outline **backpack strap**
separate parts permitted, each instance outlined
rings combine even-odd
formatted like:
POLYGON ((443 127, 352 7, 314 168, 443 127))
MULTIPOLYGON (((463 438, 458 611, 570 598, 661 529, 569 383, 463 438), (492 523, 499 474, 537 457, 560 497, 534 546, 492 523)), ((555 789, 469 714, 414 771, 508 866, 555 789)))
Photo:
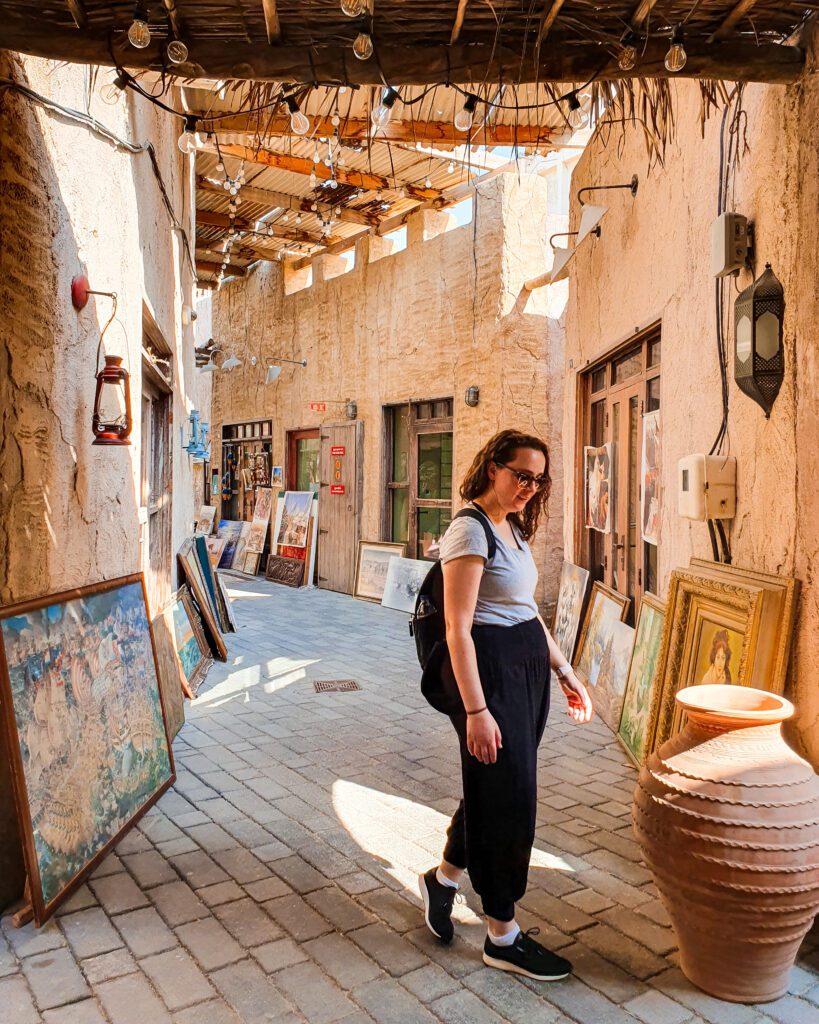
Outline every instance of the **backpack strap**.
POLYGON ((487 562, 491 561, 494 557, 496 552, 496 543, 493 531, 485 514, 476 508, 467 507, 459 511, 453 518, 469 518, 477 521, 482 525, 486 538, 488 549, 487 562))

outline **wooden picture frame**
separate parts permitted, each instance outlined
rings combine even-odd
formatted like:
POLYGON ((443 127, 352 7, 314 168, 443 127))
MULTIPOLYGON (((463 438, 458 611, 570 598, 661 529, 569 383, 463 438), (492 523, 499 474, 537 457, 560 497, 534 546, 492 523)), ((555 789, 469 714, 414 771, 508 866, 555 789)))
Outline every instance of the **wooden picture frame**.
POLYGON ((176 779, 143 574, 134 574, 20 603, 0 609, 0 717, 10 755, 14 794, 35 924, 42 925, 176 779))
POLYGON ((227 648, 219 630, 217 614, 211 602, 207 587, 201 572, 201 568, 192 539, 184 541, 177 555, 178 565, 201 615, 210 647, 217 660, 227 661, 227 648))
POLYGON ((550 631, 555 642, 567 661, 571 663, 575 652, 580 625, 586 603, 590 573, 584 568, 564 560, 561 570, 558 595, 553 615, 553 625, 550 631))
POLYGON ((222 603, 221 596, 215 577, 215 571, 212 564, 207 546, 203 537, 197 536, 193 540, 202 575, 208 590, 209 597, 216 614, 220 630, 223 633, 230 631, 230 625, 226 610, 222 603))
POLYGON ((170 612, 171 602, 153 617, 151 625, 157 657, 157 672, 166 715, 168 736, 172 743, 184 723, 184 698, 192 696, 182 672, 176 648, 172 618, 170 612))
MULTIPOLYGON (((186 679, 192 698, 196 696, 198 690, 213 662, 210 646, 206 637, 202 620, 188 587, 184 585, 178 589, 176 596, 192 631, 198 647, 201 652, 201 660, 186 656, 180 651, 180 662, 183 675, 186 679)), ((183 633, 177 638, 177 642, 183 638, 183 633)))
POLYGON ((573 666, 578 677, 586 686, 595 686, 601 662, 609 638, 611 621, 624 621, 627 615, 630 599, 598 581, 594 581, 589 599, 579 640, 577 644, 573 666))
POLYGON ((650 742, 650 724, 653 690, 656 684, 663 632, 666 616, 666 605, 653 594, 645 593, 641 601, 632 655, 629 665, 623 707, 617 731, 618 739, 631 761, 639 768, 646 759, 647 747, 650 742))
POLYGON ((679 569, 672 571, 669 583, 666 616, 658 665, 658 685, 654 688, 649 728, 651 738, 647 753, 656 749, 683 726, 683 713, 676 707, 675 696, 680 689, 701 683, 723 681, 712 674, 717 670, 717 659, 721 659, 727 672, 726 682, 739 685, 747 685, 748 665, 759 639, 763 596, 762 588, 713 578, 679 569))
POLYGON ((226 614, 229 625, 230 632, 236 632, 237 627, 231 599, 227 591, 227 587, 221 574, 218 570, 214 573, 216 580, 218 593, 226 614))
POLYGON ((265 577, 269 581, 297 588, 304 586, 305 561, 302 559, 270 554, 267 561, 265 577))
POLYGON ((383 596, 390 557, 405 557, 407 545, 403 543, 389 542, 367 541, 359 540, 356 566, 356 570, 353 594, 357 598, 380 603, 383 596), (372 559, 370 570, 366 568, 365 560, 367 553, 386 555, 386 558, 372 559), (362 582, 362 569, 364 569, 365 578, 362 582))
POLYGON ((413 614, 418 593, 428 572, 434 563, 429 561, 398 557, 394 557, 389 560, 384 590, 381 602, 382 606, 413 614))
POLYGON ((792 637, 801 582, 792 577, 785 577, 762 571, 692 557, 689 567, 690 571, 717 579, 761 587, 763 591, 763 604, 758 642, 755 646, 751 663, 748 667, 748 685, 782 695, 785 691, 790 660, 792 637))

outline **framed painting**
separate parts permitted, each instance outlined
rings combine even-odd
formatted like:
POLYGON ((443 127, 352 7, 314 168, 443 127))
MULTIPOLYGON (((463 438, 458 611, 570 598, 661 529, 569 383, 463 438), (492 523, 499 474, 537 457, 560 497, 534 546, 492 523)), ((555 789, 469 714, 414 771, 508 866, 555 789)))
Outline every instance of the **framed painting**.
POLYGON ((584 446, 584 478, 586 527, 608 534, 611 529, 610 488, 610 479, 612 459, 612 444, 609 442, 599 447, 584 446))
POLYGON ((221 601, 221 594, 216 583, 215 572, 210 559, 208 549, 204 538, 197 535, 194 539, 194 544, 202 575, 205 582, 212 605, 216 612, 219 627, 222 632, 229 632, 229 622, 227 613, 221 601))
POLYGON ((382 606, 410 613, 414 611, 418 593, 423 582, 433 563, 426 561, 394 556, 388 562, 386 578, 381 601, 382 606))
POLYGON ((233 609, 233 605, 224 580, 220 572, 216 571, 215 573, 217 585, 217 589, 221 594, 221 598, 225 608, 230 627, 230 631, 236 632, 236 621, 233 609))
POLYGON ((216 536, 206 536, 205 540, 211 565, 216 568, 220 560, 223 550, 227 543, 227 539, 216 536))
POLYGON ((641 465, 641 493, 640 497, 642 538, 646 542, 656 546, 658 541, 660 514, 660 457, 661 453, 660 410, 654 410, 643 415, 643 439, 641 465))
POLYGON ((0 707, 12 768, 13 787, 35 922, 40 926, 82 882, 109 851, 172 783, 175 776, 142 573, 124 577, 0 609, 0 707))
POLYGON ((223 661, 227 661, 227 649, 219 629, 217 612, 211 601, 206 582, 202 574, 200 563, 192 539, 184 541, 177 555, 178 563, 203 620, 210 647, 216 657, 223 661))
POLYGON ((273 466, 271 470, 271 488, 276 489, 281 489, 283 486, 283 466, 273 466))
POLYGON ((761 587, 763 591, 761 621, 758 641, 754 648, 748 668, 748 685, 780 694, 784 693, 790 659, 792 635, 800 586, 798 580, 752 569, 694 558, 689 567, 692 572, 715 579, 761 587))
POLYGON ((604 655, 613 633, 614 622, 623 622, 627 614, 630 599, 613 590, 597 580, 593 585, 574 662, 575 671, 583 683, 592 687, 596 685, 604 655))
POLYGON ((283 584, 291 587, 300 588, 303 584, 305 564, 304 559, 292 558, 275 554, 271 554, 268 558, 266 569, 266 580, 283 584))
POLYGON ((406 545, 401 543, 359 541, 358 555, 354 588, 354 596, 372 601, 381 602, 385 587, 389 562, 393 557, 405 557, 406 545))
POLYGON ((251 526, 241 521, 234 521, 221 519, 216 532, 217 538, 224 539, 226 543, 222 550, 217 567, 223 569, 232 567, 238 543, 244 526, 251 526))
POLYGON ((640 768, 646 758, 652 692, 656 680, 665 615, 665 604, 651 594, 645 593, 641 601, 633 651, 628 670, 623 707, 617 732, 618 738, 631 760, 640 768))
POLYGON ((210 535, 212 531, 216 510, 215 506, 201 505, 194 527, 194 532, 206 535, 210 535))
POLYGON ((262 553, 267 537, 271 513, 273 491, 268 487, 258 487, 256 491, 256 499, 251 527, 246 540, 246 552, 262 553))
POLYGON ((665 624, 659 660, 658 683, 653 692, 650 724, 651 736, 650 750, 654 750, 681 729, 683 716, 675 704, 675 695, 681 688, 706 683, 718 683, 748 685, 748 668, 759 640, 763 597, 763 589, 738 582, 730 582, 680 570, 673 570, 670 577, 665 624))
POLYGON ((313 500, 313 492, 286 491, 283 496, 284 500, 276 537, 276 544, 279 545, 303 548, 307 546, 307 535, 313 500))
POLYGON ((213 662, 201 619, 187 587, 182 585, 167 606, 165 613, 171 626, 175 648, 182 678, 191 698, 195 697, 198 689, 213 662))
POLYGON ((151 623, 157 662, 157 676, 162 696, 169 740, 173 741, 184 723, 184 696, 190 697, 191 693, 182 674, 175 646, 172 623, 170 619, 169 608, 167 607, 155 616, 151 623))
POLYGON ((562 566, 557 603, 554 614, 552 636, 567 661, 571 662, 574 654, 578 632, 585 603, 590 575, 587 570, 564 560, 562 566))
POLYGON ((624 702, 627 676, 634 643, 635 629, 620 620, 614 620, 608 638, 601 660, 596 682, 588 687, 595 711, 615 735, 618 730, 624 702))

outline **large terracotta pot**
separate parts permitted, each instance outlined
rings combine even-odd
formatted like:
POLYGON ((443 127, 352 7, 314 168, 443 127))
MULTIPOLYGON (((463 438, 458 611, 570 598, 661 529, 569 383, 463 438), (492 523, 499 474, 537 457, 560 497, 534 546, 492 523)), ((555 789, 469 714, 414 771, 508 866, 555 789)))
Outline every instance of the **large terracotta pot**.
POLYGON ((687 726, 652 755, 640 773, 633 804, 634 829, 678 937, 683 972, 696 986, 721 999, 750 1003, 774 1000, 787 991, 787 977, 801 943, 819 907, 819 776, 784 742, 780 723, 793 714, 794 706, 780 696, 742 686, 702 685, 680 690, 675 699, 687 713, 687 726))

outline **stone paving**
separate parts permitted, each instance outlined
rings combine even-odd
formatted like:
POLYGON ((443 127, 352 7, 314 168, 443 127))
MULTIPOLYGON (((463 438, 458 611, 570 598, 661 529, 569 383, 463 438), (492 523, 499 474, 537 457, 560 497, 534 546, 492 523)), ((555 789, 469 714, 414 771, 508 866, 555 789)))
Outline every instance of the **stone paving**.
POLYGON ((629 807, 635 774, 602 722, 578 728, 563 715, 559 693, 541 749, 539 824, 528 892, 518 917, 523 928, 538 926, 546 943, 573 959, 576 976, 547 986, 486 969, 479 958, 484 932, 473 892, 456 909, 456 940, 449 948, 438 945, 423 925, 415 878, 440 856, 445 824, 457 801, 460 783, 456 740, 447 720, 427 707, 417 689, 418 670, 404 615, 336 594, 230 579, 239 632, 231 637, 229 664, 214 666, 174 744, 178 781, 45 928, 15 928, 4 918, 0 938, 0 1023, 5 1024, 193 1024, 375 1022, 382 1024, 474 1024, 551 1022, 673 1024, 815 1024, 819 1019, 819 934, 807 939, 786 998, 758 1007, 722 1003, 687 984, 677 967, 674 938, 630 831, 629 807), (315 679, 356 679, 362 691, 314 694, 315 679))

